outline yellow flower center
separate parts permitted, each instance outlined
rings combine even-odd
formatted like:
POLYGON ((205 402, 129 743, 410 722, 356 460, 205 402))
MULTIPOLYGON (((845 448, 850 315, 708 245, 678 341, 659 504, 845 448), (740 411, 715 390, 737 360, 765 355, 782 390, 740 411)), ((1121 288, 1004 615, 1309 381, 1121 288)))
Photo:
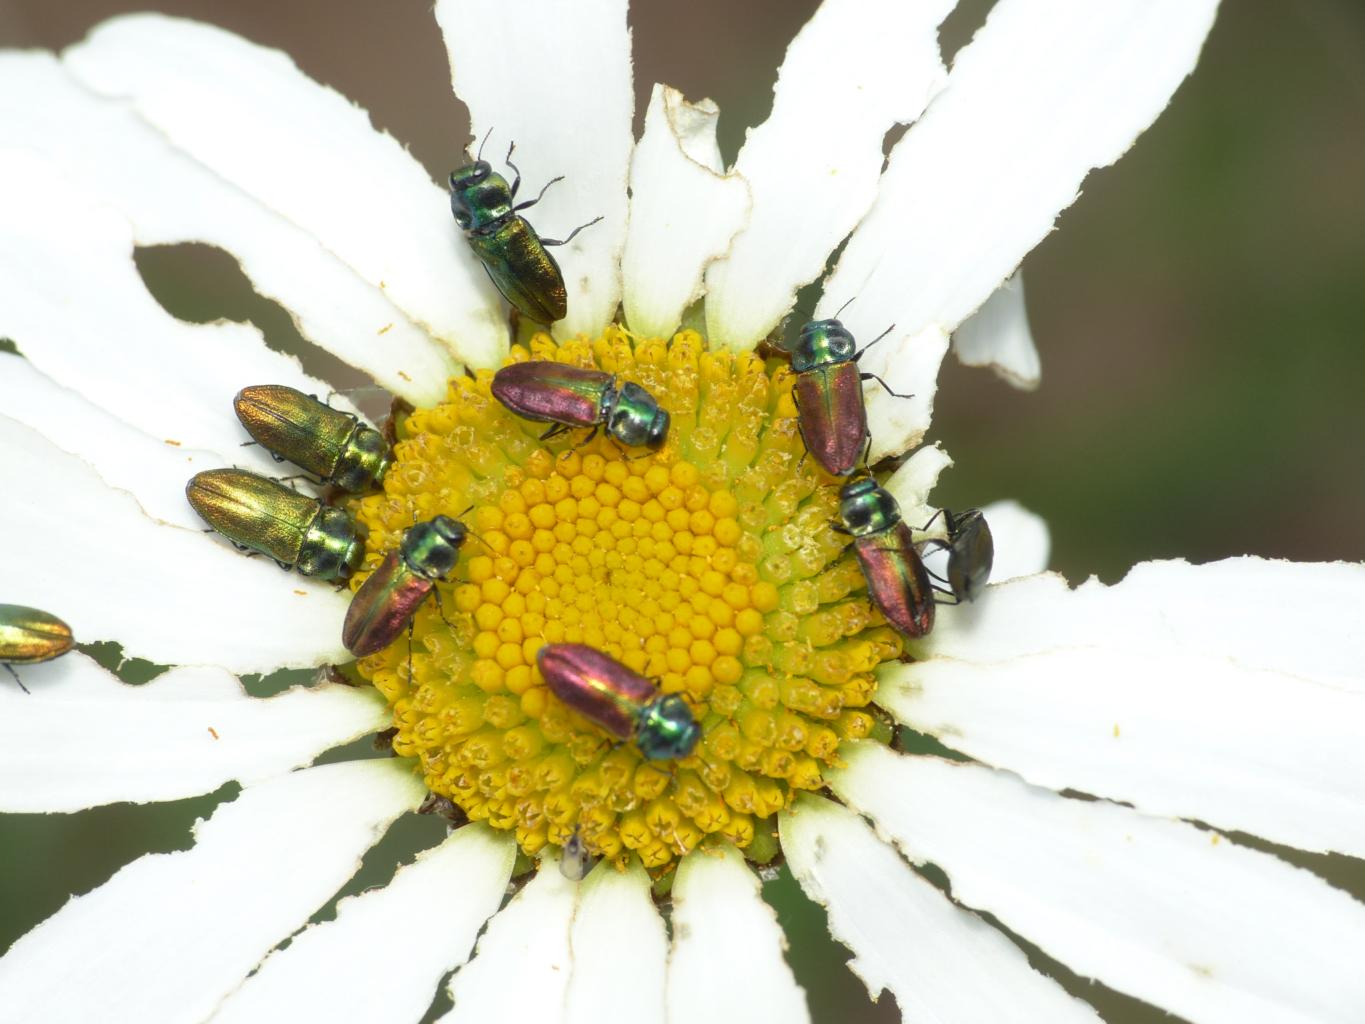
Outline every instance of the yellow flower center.
POLYGON ((356 516, 369 530, 366 569, 372 569, 413 523, 442 513, 463 520, 472 532, 454 575, 417 613, 412 632, 358 666, 392 704, 396 754, 415 758, 427 786, 475 819, 512 831, 528 855, 578 836, 590 853, 623 861, 633 850, 648 868, 662 870, 712 836, 763 856, 774 848, 775 816, 801 790, 820 789, 824 766, 836 763, 841 740, 870 736, 880 728, 871 711, 877 664, 901 655, 900 639, 869 606, 860 569, 832 529, 838 484, 804 454, 786 364, 769 368, 757 354, 708 353, 702 336, 687 330, 668 340, 640 340, 612 327, 600 339, 557 343, 542 333, 508 360, 544 359, 600 368, 647 388, 673 417, 668 442, 659 452, 625 451, 602 433, 584 445, 585 429, 542 441, 546 426, 506 411, 490 394, 491 372, 451 380, 447 402, 403 417, 384 492, 358 500, 356 516), (687 701, 704 733, 692 755, 677 761, 646 761, 638 751, 569 709, 549 691, 536 665, 539 646, 572 641, 598 648, 687 701))

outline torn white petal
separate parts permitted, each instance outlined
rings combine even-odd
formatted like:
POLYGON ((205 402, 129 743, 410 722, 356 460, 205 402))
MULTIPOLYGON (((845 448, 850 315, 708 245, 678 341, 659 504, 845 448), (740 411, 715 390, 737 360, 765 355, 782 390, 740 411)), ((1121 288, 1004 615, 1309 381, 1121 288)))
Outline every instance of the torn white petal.
POLYGON ((311 768, 249 789, 196 827, 193 849, 166 854, 149 854, 123 868, 104 885, 67 903, 61 910, 16 942, 0 962, 0 1003, 9 1019, 52 1022, 204 1020, 274 945, 294 931, 356 871, 364 854, 398 815, 416 809, 424 789, 407 767, 388 758, 311 768))
MULTIPOLYGON (((1000 0, 970 44, 957 53, 947 85, 893 151, 872 210, 853 233, 827 286, 819 309, 830 310, 856 296, 847 318, 856 332, 877 331, 892 320, 909 333, 935 323, 950 332, 981 306, 1050 230, 1058 214, 1073 202, 1087 172, 1116 161, 1162 110, 1194 66, 1214 16, 1217 0, 1057 0, 1043 5, 1024 0, 1000 0)), ((872 353, 866 369, 884 368, 887 354, 872 353)))
POLYGON ((938 49, 937 28, 956 0, 905 3, 900 0, 826 0, 790 44, 776 83, 771 117, 749 133, 734 168, 749 182, 754 197, 751 218, 726 259, 714 263, 706 273, 708 337, 713 345, 747 349, 768 333, 791 308, 797 289, 820 275, 830 253, 872 206, 882 169, 884 135, 896 124, 914 121, 946 80, 938 49))
POLYGON ((174 800, 211 792, 229 781, 256 783, 305 764, 325 750, 386 727, 386 704, 372 689, 333 684, 293 688, 269 699, 250 698, 233 675, 211 668, 176 668, 141 686, 126 685, 80 652, 50 662, 16 669, 30 693, 25 694, 11 681, 0 679, 0 810, 7 812, 69 812, 110 803, 174 800))
MULTIPOLYGON (((936 326, 931 326, 912 336, 896 326, 888 337, 872 348, 867 360, 861 363, 864 372, 876 372, 887 386, 871 380, 864 384, 869 429, 872 439, 869 462, 897 455, 918 445, 927 431, 931 420, 938 373, 949 344, 948 336, 936 326)), ((884 324, 871 333, 857 336, 871 341, 888 325, 884 324)))
POLYGON ((515 163, 526 173, 518 200, 533 199, 552 178, 564 175, 525 215, 542 238, 566 239, 575 228, 602 217, 567 245, 550 249, 563 272, 568 298, 568 316, 553 326, 556 337, 599 334, 615 315, 621 296, 621 256, 627 221, 627 181, 632 145, 633 90, 626 0, 596 0, 585 5, 549 0, 528 0, 517 5, 515 16, 486 17, 460 0, 438 0, 434 10, 448 50, 454 92, 469 107, 473 136, 481 142, 493 130, 484 155, 499 171, 510 143, 516 143, 515 163), (512 56, 525 73, 508 74, 508 61, 512 56))
POLYGON ((313 237, 472 366, 493 366, 501 357, 508 343, 501 311, 480 264, 463 243, 450 214, 447 195, 395 139, 373 128, 367 113, 341 95, 305 76, 288 56, 209 25, 150 13, 116 17, 98 26, 85 41, 64 51, 63 64, 86 86, 103 95, 125 99, 178 148, 313 237))
POLYGON ((804 996, 783 956, 787 943, 773 910, 762 898, 760 883, 734 847, 724 846, 715 851, 693 853, 681 860, 673 887, 672 948, 667 977, 667 1005, 670 1022, 704 1022, 723 1006, 727 1015, 750 1024, 797 1024, 810 1020, 804 996))
POLYGON ((333 585, 282 572, 268 558, 246 558, 223 542, 201 532, 160 524, 148 518, 129 494, 108 488, 87 464, 57 448, 18 422, 0 415, 0 451, 6 452, 6 473, 23 482, 0 503, 0 532, 13 539, 6 552, 6 601, 47 609, 69 623, 79 643, 117 640, 127 655, 162 664, 214 665, 240 674, 349 660, 339 639, 349 595, 333 585))
POLYGON ((1032 336, 1026 311, 1022 274, 1016 273, 1001 284, 979 309, 960 324, 952 336, 952 350, 964 365, 990 368, 1003 380, 1022 390, 1036 390, 1040 380, 1040 360, 1032 336))
POLYGON ((266 472, 275 466, 262 450, 240 447, 247 438, 233 411, 232 397, 244 383, 284 383, 306 392, 326 391, 326 386, 301 373, 297 360, 267 349, 256 327, 230 322, 194 325, 173 318, 148 292, 134 264, 132 231, 123 217, 62 176, 51 162, 22 151, 0 151, 0 329, 43 374, 150 436, 185 448, 212 451, 224 460, 266 472))
POLYGON ((1098 1022, 1094 1009, 1068 995, 1053 981, 1030 968, 1022 952, 1001 933, 974 915, 957 907, 909 866, 850 810, 815 796, 803 795, 779 818, 782 847, 792 871, 809 897, 828 909, 830 932, 856 954, 849 965, 875 999, 885 989, 891 990, 906 1021, 1065 1022, 1098 1022))
POLYGON ((454 1007, 440 1020, 445 1024, 495 1024, 525 1020, 563 1021, 565 992, 574 960, 569 942, 578 886, 564 877, 553 860, 543 862, 538 873, 509 904, 493 917, 479 941, 474 958, 456 973, 447 988, 454 1007))
POLYGON ((1182 823, 1154 819, 1115 804, 1064 798, 987 768, 898 755, 879 745, 861 743, 847 753, 848 766, 828 775, 836 794, 877 822, 915 863, 931 862, 947 873, 956 901, 989 914, 1072 970, 1186 1018, 1212 1022, 1274 1021, 1355 1024, 1365 1003, 1365 974, 1359 970, 1359 938, 1365 934, 1365 907, 1311 873, 1182 823))
POLYGON ((1033 783, 1055 789, 1071 789, 1125 801, 1148 813, 1194 819, 1305 849, 1365 856, 1365 764, 1365 696, 1282 674, 1248 669, 1229 659, 1070 647, 985 665, 941 658, 893 668, 882 676, 878 701, 905 723, 981 761, 1011 769, 1033 783))
POLYGON ((1247 668, 1270 670, 1365 694, 1365 632, 1358 610, 1365 605, 1365 565, 1346 563, 1294 563, 1247 556, 1196 566, 1181 560, 1137 564, 1121 582, 1109 587, 1093 579, 1071 591, 1061 576, 1047 574, 994 587, 974 605, 941 609, 934 631, 923 643, 928 654, 983 663, 1066 647, 1092 647, 1146 654, 1197 654, 1230 659, 1247 668))
POLYGON ((276 1020, 364 1021, 368 1024, 409 1024, 422 1018, 441 979, 447 972, 465 962, 483 923, 497 910, 506 888, 517 850, 509 832, 496 833, 482 825, 468 825, 452 833, 441 846, 421 854, 413 864, 400 868, 388 885, 339 902, 335 919, 311 927, 293 939, 287 948, 276 952, 226 1001, 213 1018, 214 1024, 276 1020), (344 965, 373 964, 374 970, 338 969, 344 965), (395 951, 394 942, 401 941, 401 952, 395 951))
POLYGON ((71 391, 56 385, 23 357, 0 352, 0 408, 8 416, 34 430, 56 446, 88 462, 108 486, 129 492, 149 516, 171 525, 197 530, 204 525, 185 500, 186 479, 199 471, 223 466, 224 460, 214 453, 199 451, 150 437, 71 391))
POLYGON ((942 472, 953 465, 953 461, 944 450, 937 443, 917 449, 884 483, 885 489, 896 499, 905 521, 914 527, 923 526, 935 512, 928 502, 928 497, 942 472))
POLYGON ((671 337, 681 321, 684 309, 701 296, 704 267, 727 251, 733 237, 745 222, 749 208, 749 190, 741 176, 724 174, 715 134, 720 109, 708 99, 692 105, 677 90, 655 84, 645 122, 644 133, 632 157, 630 218, 622 261, 624 310, 632 332, 645 337, 671 337))
POLYGON ((260 295, 279 301, 293 316, 300 333, 311 342, 364 371, 389 390, 421 405, 444 398, 446 378, 458 371, 458 361, 387 298, 384 290, 368 281, 326 249, 312 235, 171 145, 163 134, 136 115, 126 103, 96 95, 76 82, 52 55, 38 52, 0 53, 0 122, 5 123, 7 144, 26 147, 50 159, 63 174, 122 213, 131 224, 136 244, 147 246, 203 241, 232 253, 260 295))
POLYGON ((571 930, 572 968, 565 997, 565 1021, 569 1024, 596 1024, 601 1021, 629 1021, 641 1024, 662 1024, 665 1018, 664 995, 667 943, 664 924, 651 898, 649 876, 636 860, 624 872, 605 859, 595 868, 579 889, 579 900, 571 930))

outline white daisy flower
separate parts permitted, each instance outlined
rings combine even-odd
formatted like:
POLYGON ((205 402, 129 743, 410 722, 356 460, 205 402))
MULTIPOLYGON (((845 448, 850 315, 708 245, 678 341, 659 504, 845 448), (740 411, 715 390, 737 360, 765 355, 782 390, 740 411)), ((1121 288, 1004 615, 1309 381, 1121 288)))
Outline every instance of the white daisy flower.
MULTIPOLYGON (((787 50, 769 117, 726 169, 714 140, 718 110, 656 85, 640 140, 632 140, 632 75, 625 0, 524 3, 491 19, 454 0, 435 11, 476 136, 515 146, 530 189, 563 174, 528 217, 547 236, 602 218, 559 250, 569 309, 550 334, 508 336, 506 307, 451 220, 446 191, 361 111, 274 52, 209 26, 145 14, 112 20, 62 54, 0 53, 0 332, 21 354, 0 353, 0 447, 6 563, 0 600, 58 612, 82 642, 117 641, 126 656, 176 668, 129 687, 81 652, 21 669, 29 694, 0 685, 0 810, 63 814, 110 803, 178 800, 240 782, 181 852, 143 856, 33 929, 0 958, 0 1021, 419 1020, 444 986, 460 1020, 798 1021, 810 1018, 754 867, 785 859, 874 996, 889 991, 909 1021, 1096 1020, 1096 1011, 1029 964, 1015 936, 1074 971, 1192 1021, 1359 1021, 1365 985, 1356 962, 1365 909, 1318 878, 1226 832, 1305 850, 1363 856, 1365 567, 1257 561, 1145 563, 1112 588, 1047 575, 1047 529, 1018 505, 991 506, 997 581, 976 604, 942 608, 928 637, 906 642, 869 612, 861 576, 828 526, 835 488, 801 453, 786 367, 754 353, 846 239, 817 308, 866 340, 895 325, 862 364, 910 400, 867 391, 874 462, 921 443, 947 347, 1028 387, 1039 375, 1014 271, 1094 169, 1116 161, 1194 67, 1216 0, 1004 0, 945 71, 936 34, 953 3, 827 0, 787 50), (133 247, 195 241, 223 247, 311 340, 409 403, 383 491, 337 502, 367 527, 366 571, 417 517, 472 511, 461 579, 420 610, 411 633, 336 680, 253 699, 234 676, 351 663, 340 636, 350 593, 242 556, 203 531, 182 493, 191 473, 231 464, 278 476, 270 456, 243 443, 231 398, 248 383, 330 391, 242 324, 178 322, 149 295, 132 262, 133 247), (667 449, 632 461, 604 442, 554 445, 487 398, 491 370, 528 354, 601 365, 650 387, 674 416, 667 449), (548 697, 533 666, 537 645, 564 638, 603 647, 689 701, 705 734, 690 757, 651 765, 548 697), (394 876, 309 925, 383 833, 435 793, 471 820, 394 876), (331 747, 391 728, 395 755, 308 767, 331 747), (578 883, 554 863, 572 841, 602 862, 578 883), (908 733, 939 740, 943 757, 908 752, 892 739, 908 733), (911 124, 883 169, 882 138, 895 124, 911 124)), ((913 526, 932 518, 928 495, 948 456, 924 446, 884 480, 913 526)))

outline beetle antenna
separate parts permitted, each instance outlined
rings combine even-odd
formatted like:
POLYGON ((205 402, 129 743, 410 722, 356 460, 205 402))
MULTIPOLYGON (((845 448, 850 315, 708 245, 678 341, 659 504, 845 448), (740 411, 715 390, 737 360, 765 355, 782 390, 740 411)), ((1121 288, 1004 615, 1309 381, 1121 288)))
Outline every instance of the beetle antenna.
POLYGON ((842 305, 839 308, 830 319, 838 319, 840 315, 852 302, 857 295, 851 297, 842 305))
POLYGON ((481 160, 484 147, 486 144, 493 131, 493 127, 490 126, 483 139, 476 154, 476 161, 481 160))
MULTIPOLYGON (((855 362, 859 361, 866 352, 878 342, 884 338, 894 330, 895 325, 894 323, 870 342, 865 345, 855 354, 854 359, 855 362)), ((890 393, 897 397, 908 398, 914 396, 908 395, 901 395, 893 391, 879 378, 877 378, 884 388, 890 393)), ((868 379, 876 374, 865 374, 862 379, 868 379)))

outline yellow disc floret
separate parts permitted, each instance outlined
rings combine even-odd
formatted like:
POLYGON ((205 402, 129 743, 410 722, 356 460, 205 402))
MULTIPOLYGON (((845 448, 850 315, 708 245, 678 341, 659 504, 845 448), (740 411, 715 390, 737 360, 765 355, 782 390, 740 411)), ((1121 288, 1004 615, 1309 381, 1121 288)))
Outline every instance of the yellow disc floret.
POLYGON ((578 834, 591 853, 622 860, 633 850, 650 869, 664 869, 712 835, 748 848, 800 790, 818 789, 843 740, 871 734, 876 665, 901 653, 899 637, 870 609, 861 572, 833 530, 837 483, 804 455, 786 366, 769 369, 758 355, 708 352, 700 335, 684 330, 670 341, 638 340, 614 327, 597 340, 556 343, 543 334, 514 349, 510 360, 550 359, 603 369, 647 388, 673 417, 668 441, 660 451, 624 450, 602 434, 585 444, 586 429, 542 441, 545 424, 518 418, 490 396, 491 371, 451 381, 447 402, 403 418, 384 492, 359 500, 356 514, 369 530, 366 569, 371 569, 413 523, 441 513, 462 519, 472 532, 455 574, 415 616, 413 632, 358 665, 393 707, 395 753, 415 758, 428 787, 476 819, 512 831, 528 855, 578 834), (704 732, 692 756, 654 763, 567 708, 549 691, 536 666, 538 647, 559 641, 591 644, 687 700, 704 732))

